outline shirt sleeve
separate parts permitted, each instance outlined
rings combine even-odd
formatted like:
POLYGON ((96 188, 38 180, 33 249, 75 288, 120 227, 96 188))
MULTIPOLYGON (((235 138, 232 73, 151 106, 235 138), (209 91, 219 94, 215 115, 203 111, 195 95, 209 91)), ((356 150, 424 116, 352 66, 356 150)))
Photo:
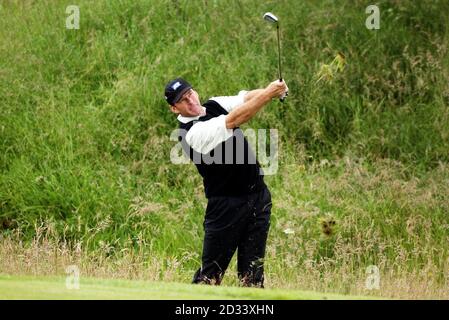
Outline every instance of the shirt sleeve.
POLYGON ((186 143, 190 146, 196 151, 202 154, 207 154, 217 146, 221 143, 225 141, 233 135, 233 129, 226 128, 226 115, 220 115, 209 120, 195 123, 186 134, 186 143))
POLYGON ((225 96, 213 97, 209 100, 213 100, 220 104, 226 111, 230 112, 236 107, 244 103, 244 97, 248 91, 244 90, 242 90, 235 96, 225 96))

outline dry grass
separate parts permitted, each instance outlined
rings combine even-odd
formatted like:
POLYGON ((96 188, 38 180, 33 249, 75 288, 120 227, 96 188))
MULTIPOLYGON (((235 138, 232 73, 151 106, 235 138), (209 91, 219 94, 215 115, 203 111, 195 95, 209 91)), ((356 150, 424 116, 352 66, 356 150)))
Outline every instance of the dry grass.
MULTIPOLYGON (((276 247, 273 243, 268 246, 266 269, 266 287, 272 288, 299 289, 330 293, 330 292, 354 295, 374 296, 398 299, 449 299, 449 272, 444 273, 444 283, 436 279, 440 271, 429 259, 429 264, 419 270, 409 271, 401 268, 388 270, 386 258, 377 265, 381 271, 379 289, 369 290, 366 285, 369 275, 365 269, 357 269, 357 252, 350 252, 349 248, 339 244, 336 255, 339 261, 345 261, 343 265, 336 266, 334 259, 323 259, 319 262, 311 259, 298 263, 298 254, 305 254, 292 250, 277 253, 276 247)), ((59 244, 45 237, 38 237, 27 245, 14 236, 0 238, 0 274, 27 275, 41 276, 50 275, 65 275, 66 268, 70 265, 76 265, 80 270, 80 275, 98 278, 189 282, 194 270, 184 269, 184 260, 174 257, 152 257, 144 252, 123 251, 115 257, 111 257, 101 252, 89 253, 84 251, 80 243, 70 246, 66 244, 59 244)), ((231 276, 235 274, 235 265, 231 264, 223 285, 238 286, 238 281, 231 276)), ((306 256, 312 256, 319 245, 312 241, 306 244, 306 256)), ((406 259, 405 254, 394 261, 399 265, 405 265, 406 259)), ((280 244, 288 247, 287 238, 280 244)), ((449 265, 449 260, 445 263, 449 265)))
POLYGON ((161 281, 180 281, 183 275, 179 271, 181 262, 174 258, 167 257, 163 259, 158 257, 152 257, 142 252, 136 252, 129 250, 122 250, 119 256, 113 257, 99 251, 89 253, 84 250, 79 242, 72 246, 65 243, 59 244, 45 237, 38 237, 28 244, 22 242, 15 236, 1 237, 0 248, 0 273, 4 274, 27 275, 43 276, 48 275, 64 275, 68 266, 75 265, 79 268, 81 275, 93 277, 105 278, 135 279, 161 281))
MULTIPOLYGON (((175 258, 167 258, 149 257, 142 254, 124 253, 120 258, 110 258, 98 253, 94 254, 86 254, 79 245, 72 249, 65 245, 57 245, 47 239, 36 240, 27 245, 8 237, 1 240, 0 247, 0 274, 6 274, 44 276, 49 275, 65 275, 66 268, 70 265, 76 265, 80 270, 80 275, 99 278, 189 282, 192 270, 183 270, 183 260, 175 258)), ((379 289, 367 290, 366 283, 368 275, 363 269, 355 273, 353 268, 350 264, 336 268, 328 261, 318 265, 310 261, 300 267, 295 264, 293 255, 283 257, 285 264, 283 271, 273 269, 269 263, 267 264, 266 283, 267 288, 277 288, 310 290, 322 292, 335 292, 354 295, 369 295, 400 299, 449 299, 448 287, 437 283, 435 275, 439 272, 431 265, 419 271, 411 272, 403 272, 385 271, 380 274, 380 284, 379 289)), ((224 285, 238 285, 228 276, 225 280, 224 285)), ((231 267, 227 274, 232 274, 235 268, 231 267)), ((448 273, 445 273, 447 284, 449 280, 448 273)))

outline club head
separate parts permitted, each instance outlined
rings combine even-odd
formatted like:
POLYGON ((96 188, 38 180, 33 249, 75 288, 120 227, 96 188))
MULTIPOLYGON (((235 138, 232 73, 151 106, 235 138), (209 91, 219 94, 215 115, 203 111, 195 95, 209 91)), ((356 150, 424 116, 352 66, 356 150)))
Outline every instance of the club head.
POLYGON ((275 15, 270 12, 268 12, 263 15, 263 19, 271 23, 278 23, 278 19, 275 15))

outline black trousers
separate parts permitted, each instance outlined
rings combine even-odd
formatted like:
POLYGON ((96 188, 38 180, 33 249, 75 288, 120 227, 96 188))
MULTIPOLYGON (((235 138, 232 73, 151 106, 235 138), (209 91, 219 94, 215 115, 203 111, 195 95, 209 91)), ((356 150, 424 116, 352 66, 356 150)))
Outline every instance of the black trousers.
POLYGON ((249 286, 263 287, 264 275, 263 261, 265 254, 266 242, 270 224, 270 217, 272 204, 270 191, 265 187, 262 191, 239 197, 211 197, 208 201, 204 223, 205 236, 203 244, 202 265, 194 275, 193 283, 220 284, 225 272, 234 253, 238 250, 237 263, 238 275, 242 285, 249 286))

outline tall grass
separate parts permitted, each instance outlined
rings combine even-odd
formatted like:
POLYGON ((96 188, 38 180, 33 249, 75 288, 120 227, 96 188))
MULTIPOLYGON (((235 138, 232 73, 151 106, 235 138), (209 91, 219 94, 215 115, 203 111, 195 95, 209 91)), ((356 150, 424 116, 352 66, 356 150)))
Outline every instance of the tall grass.
POLYGON ((239 89, 261 87, 277 77, 276 32, 262 21, 261 14, 270 10, 281 18, 284 75, 291 92, 285 105, 273 102, 246 126, 279 129, 281 142, 279 174, 265 178, 272 191, 274 204, 266 271, 274 286, 299 286, 318 289, 354 290, 351 278, 364 275, 367 265, 378 265, 383 274, 400 279, 420 279, 420 287, 445 288, 448 284, 448 216, 449 74, 447 15, 449 4, 445 1, 396 2, 378 1, 381 12, 381 30, 366 30, 364 1, 337 2, 331 1, 181 1, 77 1, 81 12, 80 30, 65 29, 67 1, 0 1, 0 233, 7 238, 18 232, 23 243, 36 242, 37 230, 58 243, 73 246, 79 242, 87 252, 99 252, 112 259, 124 251, 179 261, 184 269, 193 270, 200 262, 203 214, 205 205, 201 180, 194 166, 170 164, 170 132, 178 125, 163 100, 162 88, 169 79, 180 75, 192 82, 202 98, 237 93, 239 89), (338 51, 345 55, 347 66, 332 82, 316 83, 320 65, 330 63, 338 51), (330 234, 323 233, 323 224, 331 220, 336 224, 330 234), (295 234, 283 233, 289 227, 295 234))

